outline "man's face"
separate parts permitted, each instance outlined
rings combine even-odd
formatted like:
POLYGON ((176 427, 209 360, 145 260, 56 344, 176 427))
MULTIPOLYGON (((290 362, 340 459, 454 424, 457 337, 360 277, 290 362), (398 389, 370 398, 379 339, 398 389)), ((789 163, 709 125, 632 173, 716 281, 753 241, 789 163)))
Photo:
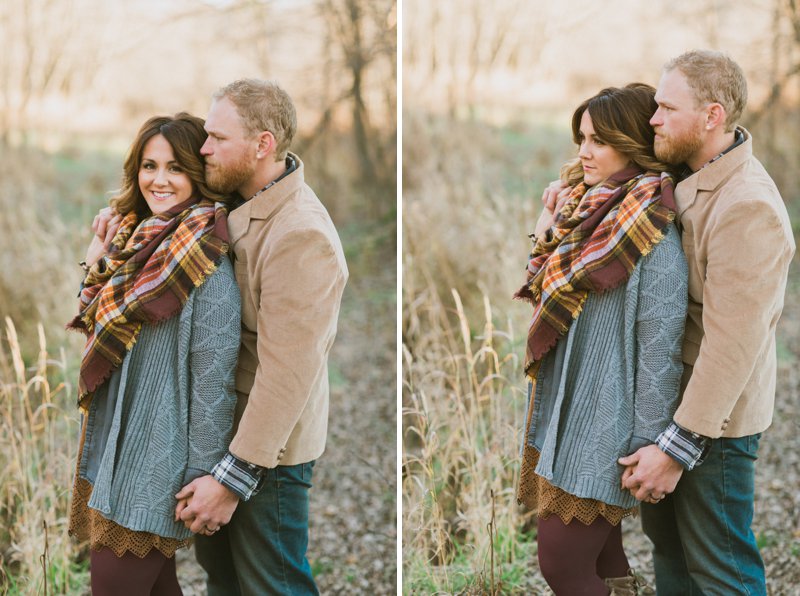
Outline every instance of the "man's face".
POLYGON ((205 159, 205 172, 208 186, 217 192, 228 193, 239 190, 248 184, 255 174, 256 152, 258 145, 257 137, 250 135, 245 128, 234 104, 226 97, 213 102, 204 126, 208 136, 200 151, 205 159))
POLYGON ((656 132, 654 147, 656 157, 665 163, 677 165, 690 162, 703 146, 704 138, 705 108, 698 105, 684 75, 677 68, 662 74, 655 96, 658 107, 650 122, 656 132))

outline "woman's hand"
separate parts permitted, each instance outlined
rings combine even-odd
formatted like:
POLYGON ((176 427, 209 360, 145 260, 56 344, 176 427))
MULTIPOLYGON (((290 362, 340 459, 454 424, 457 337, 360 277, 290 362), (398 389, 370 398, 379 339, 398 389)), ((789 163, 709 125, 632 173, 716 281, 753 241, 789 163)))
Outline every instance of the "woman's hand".
POLYGON ((550 183, 544 190, 542 197, 543 208, 534 230, 534 235, 538 238, 542 238, 552 226, 555 220, 556 214, 558 214, 572 191, 572 187, 566 186, 563 181, 559 180, 550 183))
POLYGON ((554 215, 552 210, 545 206, 543 208, 534 230, 534 236, 538 239, 543 237, 552 226, 554 221, 554 215))
POLYGON ((550 183, 545 189, 542 196, 543 207, 553 213, 558 213, 572 190, 572 188, 566 185, 566 183, 559 179, 550 183))
POLYGON ((100 211, 94 219, 92 224, 93 238, 87 250, 85 261, 87 266, 91 267, 107 253, 111 243, 119 227, 121 220, 121 216, 108 207, 100 210, 100 211))

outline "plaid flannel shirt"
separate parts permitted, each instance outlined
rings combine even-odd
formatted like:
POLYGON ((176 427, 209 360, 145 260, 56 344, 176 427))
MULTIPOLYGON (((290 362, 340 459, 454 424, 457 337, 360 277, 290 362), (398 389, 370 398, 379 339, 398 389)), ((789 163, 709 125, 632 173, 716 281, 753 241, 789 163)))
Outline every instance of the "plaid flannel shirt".
POLYGON ((656 441, 657 446, 668 455, 680 463, 687 471, 703 463, 712 441, 708 438, 682 428, 673 421, 658 437, 656 441))
POLYGON ((215 465, 211 472, 212 477, 236 494, 241 500, 246 501, 260 490, 260 482, 264 473, 264 468, 245 461, 228 452, 219 463, 215 465))

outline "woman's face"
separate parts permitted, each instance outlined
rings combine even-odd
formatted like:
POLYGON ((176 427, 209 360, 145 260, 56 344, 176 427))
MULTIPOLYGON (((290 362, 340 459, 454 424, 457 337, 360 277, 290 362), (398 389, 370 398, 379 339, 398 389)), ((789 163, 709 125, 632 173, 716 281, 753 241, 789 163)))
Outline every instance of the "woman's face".
POLYGON ((159 134, 149 139, 144 146, 138 176, 139 188, 152 214, 160 214, 189 199, 193 193, 193 186, 190 178, 182 169, 175 160, 172 147, 163 135, 159 134))
POLYGON ((628 166, 630 160, 611 146, 607 145, 597 138, 588 109, 583 112, 579 132, 580 146, 578 154, 584 170, 584 181, 588 186, 592 186, 606 179, 628 166))

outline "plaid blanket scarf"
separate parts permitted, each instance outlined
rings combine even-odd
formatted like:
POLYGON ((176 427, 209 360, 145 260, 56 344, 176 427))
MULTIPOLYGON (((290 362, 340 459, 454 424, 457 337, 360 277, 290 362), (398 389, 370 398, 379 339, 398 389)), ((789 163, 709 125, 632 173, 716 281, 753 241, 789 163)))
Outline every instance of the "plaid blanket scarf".
POLYGON ((228 248, 227 213, 224 205, 205 199, 191 199, 165 212, 139 221, 135 212, 128 213, 122 220, 108 253, 90 269, 79 297, 79 313, 66 327, 84 331, 88 337, 83 353, 79 376, 79 406, 87 409, 93 393, 121 363, 127 351, 134 345, 142 324, 163 321, 179 313, 193 288, 201 285, 216 268, 228 248))
POLYGON ((527 300, 533 304, 534 311, 528 334, 525 371, 530 376, 532 369, 568 330, 573 320, 578 317, 589 292, 602 292, 617 287, 628 279, 639 258, 647 254, 663 237, 664 231, 675 215, 672 177, 667 173, 645 172, 637 168, 629 168, 590 188, 581 182, 574 188, 546 238, 536 240, 528 263, 526 284, 515 294, 516 298, 527 300))

